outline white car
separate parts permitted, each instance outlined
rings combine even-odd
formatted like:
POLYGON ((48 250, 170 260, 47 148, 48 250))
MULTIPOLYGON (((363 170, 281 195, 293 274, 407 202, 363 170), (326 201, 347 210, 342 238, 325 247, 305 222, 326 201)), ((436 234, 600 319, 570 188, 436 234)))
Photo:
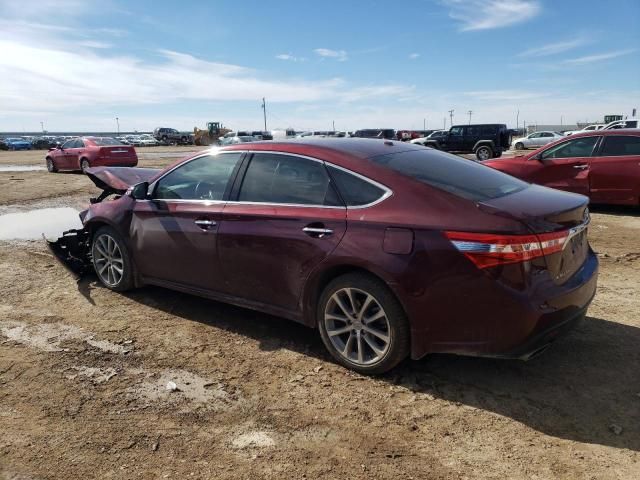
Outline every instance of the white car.
POLYGON ((537 148, 565 137, 563 135, 557 132, 551 131, 541 131, 532 133, 525 137, 516 140, 514 147, 517 150, 521 150, 529 148, 537 148))
POLYGON ((638 118, 630 118, 632 119, 620 120, 611 122, 604 127, 603 130, 617 129, 634 128, 640 128, 640 124, 638 118))
POLYGON ((147 134, 144 134, 139 136, 139 138, 141 146, 156 146, 158 145, 158 141, 151 135, 147 134))
POLYGON ((566 136, 578 133, 583 133, 587 132, 600 130, 604 128, 606 126, 603 124, 594 124, 586 127, 580 130, 577 130, 564 132, 566 136))
POLYGON ((425 142, 429 139, 436 139, 443 136, 447 134, 449 132, 446 130, 436 130, 431 133, 425 137, 421 137, 410 140, 410 143, 424 145, 425 142))

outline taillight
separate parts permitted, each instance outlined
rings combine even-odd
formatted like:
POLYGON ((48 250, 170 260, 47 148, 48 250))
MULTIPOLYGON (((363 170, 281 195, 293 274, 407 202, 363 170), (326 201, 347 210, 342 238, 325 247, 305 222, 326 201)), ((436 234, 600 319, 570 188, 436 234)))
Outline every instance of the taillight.
POLYGON ((500 265, 518 263, 561 251, 569 235, 569 231, 558 232, 533 235, 505 235, 448 231, 443 234, 451 241, 453 245, 479 268, 486 268, 500 265))

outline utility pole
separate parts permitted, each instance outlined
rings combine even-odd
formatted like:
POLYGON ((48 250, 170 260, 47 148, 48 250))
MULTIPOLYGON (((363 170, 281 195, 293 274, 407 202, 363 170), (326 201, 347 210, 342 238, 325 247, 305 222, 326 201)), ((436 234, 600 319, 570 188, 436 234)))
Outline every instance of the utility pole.
POLYGON ((453 120, 454 110, 452 109, 448 111, 450 118, 450 125, 452 128, 453 124, 453 120))
POLYGON ((473 113, 472 110, 470 110, 467 112, 469 116, 469 126, 471 123, 471 118, 473 113))
POLYGON ((426 131, 426 118, 424 118, 423 121, 423 131, 426 131))
POLYGON ((335 122, 333 119, 332 124, 332 131, 335 132, 335 122))
POLYGON ((562 115, 560 116, 561 126, 563 126, 563 116, 562 115))
POLYGON ((119 121, 119 117, 114 118, 116 119, 117 125, 117 135, 120 136, 120 130, 119 121))
POLYGON ((263 99, 262 106, 264 118, 264 127, 265 133, 267 130, 266 111, 266 102, 264 96, 263 99))
POLYGON ((40 122, 41 126, 42 133, 45 133, 43 121, 40 122))

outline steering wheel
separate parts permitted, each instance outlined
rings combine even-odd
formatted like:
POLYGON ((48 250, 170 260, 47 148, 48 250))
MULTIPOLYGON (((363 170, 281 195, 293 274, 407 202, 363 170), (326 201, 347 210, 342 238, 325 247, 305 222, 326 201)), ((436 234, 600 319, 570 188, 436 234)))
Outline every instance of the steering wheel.
POLYGON ((196 198, 201 199, 210 200, 214 199, 214 188, 212 184, 203 181, 199 181, 196 185, 194 190, 194 194, 196 198))

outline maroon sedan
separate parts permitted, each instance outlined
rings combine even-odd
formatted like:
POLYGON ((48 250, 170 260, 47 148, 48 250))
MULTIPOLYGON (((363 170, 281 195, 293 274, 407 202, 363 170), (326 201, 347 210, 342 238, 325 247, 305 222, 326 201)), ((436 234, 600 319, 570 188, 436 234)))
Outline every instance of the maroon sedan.
POLYGON ((584 315, 596 289, 598 262, 587 241, 587 197, 531 185, 480 164, 447 153, 401 142, 358 139, 324 139, 245 144, 201 152, 164 170, 101 168, 88 170, 89 177, 114 199, 95 203, 81 215, 85 229, 70 233, 51 246, 60 255, 76 260, 89 257, 101 283, 118 292, 149 283, 279 315, 318 329, 329 352, 339 363, 365 374, 387 371, 408 356, 416 359, 434 351, 525 359, 542 350, 584 315))
POLYGON ((48 171, 53 173, 62 170, 85 170, 90 167, 99 166, 126 166, 131 167, 136 166, 138 160, 134 147, 122 144, 118 141, 110 137, 83 137, 69 140, 55 148, 49 149, 46 156, 46 164, 48 171))
POLYGON ((496 169, 533 183, 590 196, 592 203, 636 205, 640 205, 640 128, 627 130, 603 130, 571 135, 524 156, 486 161, 482 163, 496 169))

